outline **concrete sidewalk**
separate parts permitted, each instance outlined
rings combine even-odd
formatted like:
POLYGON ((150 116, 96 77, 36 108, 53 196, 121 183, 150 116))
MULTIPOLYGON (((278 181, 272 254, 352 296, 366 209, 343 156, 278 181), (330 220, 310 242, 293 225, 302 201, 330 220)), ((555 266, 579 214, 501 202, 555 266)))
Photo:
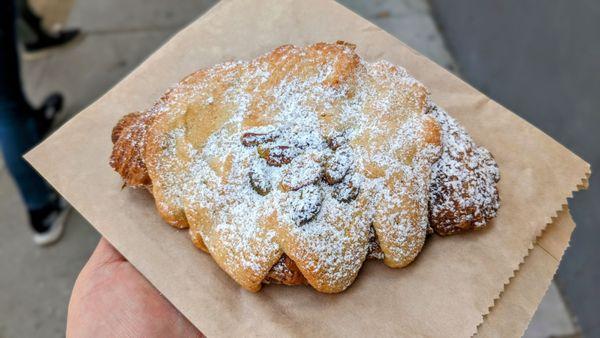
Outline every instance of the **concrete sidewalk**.
MULTIPOLYGON (((118 0, 79 0, 74 3, 66 25, 80 27, 85 31, 85 39, 75 46, 51 54, 46 58, 23 63, 23 75, 27 90, 33 102, 39 102, 51 91, 60 91, 66 95, 65 113, 60 117, 63 122, 88 105, 120 80, 169 37, 212 5, 214 1, 204 0, 132 0, 125 2, 118 0)), ((70 215, 65 236, 62 241, 53 247, 41 249, 34 246, 27 228, 25 211, 20 202, 14 184, 4 170, 0 169, 0 267, 3 272, 0 281, 0 337, 63 337, 69 295, 78 272, 97 243, 99 236, 79 214, 74 212, 70 215)), ((340 1, 445 67, 456 70, 455 63, 446 48, 425 0, 380 0, 376 1, 345 0, 340 1)), ((574 329, 556 289, 551 289, 528 334, 537 337, 572 334, 574 329)), ((41 9, 46 11, 53 22, 59 21, 66 16, 63 2, 58 12, 53 12, 52 0, 37 0, 41 9)))

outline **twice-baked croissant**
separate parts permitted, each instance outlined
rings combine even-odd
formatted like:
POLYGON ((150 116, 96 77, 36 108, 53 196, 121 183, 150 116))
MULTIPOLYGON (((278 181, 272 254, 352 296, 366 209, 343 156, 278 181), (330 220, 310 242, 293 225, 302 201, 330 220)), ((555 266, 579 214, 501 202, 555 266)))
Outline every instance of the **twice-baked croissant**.
POLYGON ((384 61, 367 63, 356 54, 354 45, 339 41, 334 44, 319 43, 302 48, 286 45, 253 60, 226 63, 191 74, 170 90, 151 108, 143 112, 126 115, 113 130, 113 151, 110 163, 129 186, 146 186, 154 196, 159 213, 168 223, 181 228, 189 227, 193 243, 212 256, 220 267, 242 286, 253 291, 259 290, 262 283, 307 284, 322 292, 341 292, 352 283, 367 256, 382 259, 386 265, 397 268, 408 265, 422 249, 428 227, 431 180, 440 178, 431 171, 442 152, 442 139, 438 115, 428 113, 428 91, 403 69, 384 61))

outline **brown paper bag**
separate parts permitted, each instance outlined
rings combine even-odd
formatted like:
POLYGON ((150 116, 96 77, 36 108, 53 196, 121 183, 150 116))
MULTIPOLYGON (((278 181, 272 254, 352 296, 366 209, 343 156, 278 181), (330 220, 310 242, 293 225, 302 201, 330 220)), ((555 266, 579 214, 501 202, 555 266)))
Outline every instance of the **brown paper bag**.
POLYGON ((43 143, 29 153, 26 157, 58 191, 62 194, 189 319, 207 335, 320 335, 353 336, 376 335, 431 336, 471 336, 541 232, 590 170, 589 165, 534 127, 372 24, 332 1, 308 0, 231 0, 220 3, 174 37, 132 73, 96 102, 79 114, 43 143), (151 198, 145 191, 120 190, 121 180, 106 164, 111 150, 110 130, 124 113, 147 108, 171 85, 195 70, 228 60, 252 58, 287 42, 302 45, 322 41, 334 41, 342 39, 357 44, 359 53, 368 60, 386 59, 404 67, 431 89, 434 100, 462 122, 475 139, 494 153, 503 176, 499 186, 502 202, 499 214, 489 230, 446 238, 432 236, 416 261, 404 270, 389 269, 379 262, 367 262, 355 283, 344 293, 333 295, 320 294, 306 287, 268 286, 256 295, 243 290, 215 265, 209 256, 194 249, 185 232, 173 230, 158 218, 151 198))
POLYGON ((546 292, 559 265, 561 259, 568 245, 571 234, 575 226, 567 207, 564 207, 552 224, 548 226, 520 267, 495 303, 478 328, 476 337, 521 337, 525 331, 538 306, 546 292))

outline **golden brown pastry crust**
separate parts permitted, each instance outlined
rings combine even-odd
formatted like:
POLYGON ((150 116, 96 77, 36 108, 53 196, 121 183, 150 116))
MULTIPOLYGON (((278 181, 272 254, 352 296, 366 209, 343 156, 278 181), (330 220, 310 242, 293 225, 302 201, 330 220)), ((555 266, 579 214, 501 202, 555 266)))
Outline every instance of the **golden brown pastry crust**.
POLYGON ((351 284, 366 257, 382 258, 389 267, 402 267, 410 263, 422 248, 427 230, 429 182, 432 164, 440 155, 440 128, 434 117, 427 113, 428 91, 401 68, 386 62, 366 63, 355 53, 352 44, 339 42, 335 44, 320 43, 302 48, 286 44, 252 61, 227 63, 193 73, 171 89, 147 112, 127 115, 116 125, 112 136, 114 145, 111 164, 129 186, 145 186, 151 189, 159 213, 171 226, 188 228, 194 245, 211 254, 217 263, 242 286, 252 291, 260 290, 261 283, 301 284, 308 283, 321 292, 340 292, 351 284), (283 182, 260 189, 250 173, 257 160, 282 176, 283 182), (276 141, 267 137, 260 142, 244 142, 244 134, 274 128, 283 137, 276 141), (291 120, 304 119, 305 111, 318 119, 299 128, 282 125, 282 114, 293 114, 291 120), (331 135, 345 135, 341 145, 332 146, 331 135), (314 162, 297 164, 302 157, 314 162), (311 143, 329 144, 329 148, 311 143), (290 145, 297 153, 288 153, 290 145))
POLYGON ((297 285, 306 284, 306 280, 294 262, 287 255, 283 254, 279 261, 273 266, 266 277, 264 281, 266 283, 290 285, 297 285))
POLYGON ((110 159, 110 164, 112 168, 120 174, 124 181, 126 186, 134 187, 147 186, 151 184, 143 157, 142 156, 144 138, 147 127, 148 116, 140 112, 133 112, 122 117, 112 131, 111 138, 113 145, 113 150, 110 159))
MULTIPOLYGON (((264 282, 268 283, 290 285, 297 285, 306 284, 306 281, 297 267, 295 263, 284 254, 280 260, 273 267, 267 276, 264 282)), ((383 259, 383 254, 376 239, 374 230, 371 226, 369 233, 369 242, 367 258, 380 260, 383 259)))

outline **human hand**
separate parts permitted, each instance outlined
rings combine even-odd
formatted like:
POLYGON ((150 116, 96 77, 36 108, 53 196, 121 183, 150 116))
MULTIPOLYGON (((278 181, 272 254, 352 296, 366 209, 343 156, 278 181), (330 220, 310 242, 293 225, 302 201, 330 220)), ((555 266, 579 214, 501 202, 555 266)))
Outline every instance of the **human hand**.
POLYGON ((67 327, 67 337, 204 337, 201 333, 182 315, 114 248, 103 238, 102 238, 92 255, 81 271, 76 281, 72 292, 68 310, 67 327))

